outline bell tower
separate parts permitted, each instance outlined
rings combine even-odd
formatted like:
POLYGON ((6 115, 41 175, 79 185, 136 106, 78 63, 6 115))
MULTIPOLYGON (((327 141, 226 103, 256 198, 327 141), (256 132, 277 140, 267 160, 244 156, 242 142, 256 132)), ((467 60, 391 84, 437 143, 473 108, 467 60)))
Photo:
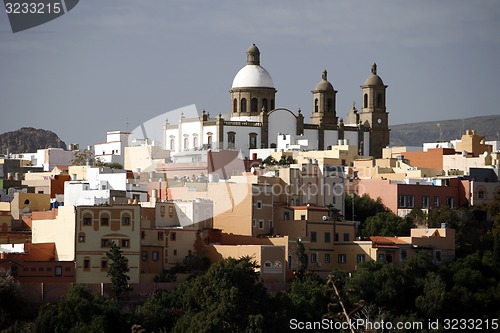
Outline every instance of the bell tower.
POLYGON ((384 84, 382 80, 377 73, 377 65, 374 63, 371 67, 371 73, 364 83, 361 87, 362 93, 362 108, 359 117, 360 122, 366 127, 370 129, 370 155, 376 158, 382 158, 382 149, 389 145, 389 139, 388 113, 386 110, 386 89, 388 86, 384 84))
POLYGON ((333 86, 327 79, 327 71, 325 68, 322 73, 322 79, 315 87, 312 91, 313 97, 313 108, 311 118, 311 123, 318 125, 322 124, 329 125, 336 125, 338 119, 336 115, 336 95, 337 91, 333 87, 333 86))

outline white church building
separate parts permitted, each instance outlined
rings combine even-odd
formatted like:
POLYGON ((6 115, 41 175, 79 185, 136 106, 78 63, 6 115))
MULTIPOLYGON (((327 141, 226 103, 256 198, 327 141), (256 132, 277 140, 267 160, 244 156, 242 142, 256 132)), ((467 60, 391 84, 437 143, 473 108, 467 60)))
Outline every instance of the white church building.
POLYGON ((360 114, 354 107, 349 111, 345 120, 337 118, 336 105, 336 96, 337 92, 327 78, 327 70, 323 71, 321 80, 312 91, 312 114, 310 121, 306 123, 300 109, 296 112, 283 108, 276 107, 276 90, 271 76, 267 70, 260 65, 260 50, 254 45, 248 47, 246 64, 235 76, 230 90, 231 100, 231 111, 229 117, 220 114, 214 118, 204 112, 197 118, 188 118, 181 116, 177 124, 166 122, 163 129, 165 149, 170 150, 172 154, 186 151, 212 149, 219 150, 237 150, 248 157, 250 149, 278 148, 278 136, 292 135, 302 142, 308 142, 308 150, 325 150, 341 141, 345 144, 358 146, 359 155, 382 156, 382 149, 389 144, 388 113, 386 109, 386 86, 377 74, 376 64, 372 65, 371 73, 361 87, 362 99, 362 108, 360 114))

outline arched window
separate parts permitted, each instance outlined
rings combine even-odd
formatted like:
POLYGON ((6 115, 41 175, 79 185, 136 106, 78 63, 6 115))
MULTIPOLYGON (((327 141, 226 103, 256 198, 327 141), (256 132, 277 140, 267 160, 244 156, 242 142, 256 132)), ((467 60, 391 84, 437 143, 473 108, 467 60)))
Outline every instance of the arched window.
POLYGON ((263 109, 266 111, 268 111, 268 102, 266 98, 265 97, 262 101, 263 109))
POLYGON ((193 147, 196 148, 198 147, 198 138, 199 137, 195 136, 193 138, 193 147))
POLYGON ((252 98, 251 101, 251 112, 257 112, 258 110, 258 100, 256 98, 252 98))
POLYGON ((314 104, 314 111, 316 114, 319 110, 319 106, 318 99, 315 99, 314 104))
POLYGON ((330 98, 328 98, 327 103, 327 112, 332 112, 333 110, 333 106, 332 99, 330 98))
POLYGON ((257 133, 250 133, 249 136, 249 148, 252 149, 256 149, 257 147, 257 133))
POLYGON ((377 94, 377 99, 376 103, 377 107, 382 107, 382 94, 380 93, 377 94))
POLYGON ((242 98, 240 102, 240 112, 247 112, 247 103, 246 98, 242 98))
POLYGON ((189 142, 188 137, 185 137, 184 140, 184 150, 188 150, 189 148, 189 142))
POLYGON ((271 99, 271 104, 270 109, 273 110, 275 109, 275 104, 274 99, 271 99))
POLYGON ((367 108, 368 106, 368 94, 364 94, 364 100, 363 104, 364 106, 362 107, 367 108))
POLYGON ((233 112, 236 113, 237 111, 237 101, 236 97, 233 101, 233 112))
POLYGON ((207 135, 208 135, 207 140, 208 148, 211 148, 212 142, 212 135, 214 135, 210 132, 208 132, 207 135))
POLYGON ((229 132, 227 133, 228 137, 228 149, 234 149, 235 147, 235 132, 229 132))
POLYGON ((175 145, 175 141, 174 138, 171 138, 170 141, 170 150, 172 150, 172 151, 176 149, 174 149, 175 145))

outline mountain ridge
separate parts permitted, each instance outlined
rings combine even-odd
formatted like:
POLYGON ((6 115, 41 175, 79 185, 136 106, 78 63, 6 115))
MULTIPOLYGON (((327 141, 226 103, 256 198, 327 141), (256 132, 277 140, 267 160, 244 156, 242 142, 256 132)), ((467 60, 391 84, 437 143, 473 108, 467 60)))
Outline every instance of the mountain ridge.
POLYGON ((487 115, 461 119, 444 120, 436 121, 429 121, 414 123, 399 124, 390 126, 390 146, 420 146, 425 142, 433 142, 460 139, 466 130, 476 130, 477 134, 484 136, 486 141, 500 140, 500 115, 487 115))
POLYGON ((15 131, 5 132, 0 135, 0 154, 15 153, 35 153, 38 149, 53 148, 61 148, 66 149, 66 143, 59 138, 59 136, 50 130, 38 129, 31 127, 23 127, 15 131))

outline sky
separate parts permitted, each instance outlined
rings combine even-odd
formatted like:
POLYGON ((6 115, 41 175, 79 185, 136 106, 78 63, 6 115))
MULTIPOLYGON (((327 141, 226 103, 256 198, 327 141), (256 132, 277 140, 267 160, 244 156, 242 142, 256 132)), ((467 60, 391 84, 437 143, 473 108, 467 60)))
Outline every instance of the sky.
POLYGON ((387 107, 390 125, 435 120, 458 119, 500 113, 500 4, 498 0, 484 1, 455 0, 433 1, 330 1, 264 0, 246 1, 222 0, 215 1, 119 0, 81 0, 75 8, 59 18, 29 30, 12 33, 6 12, 0 12, 0 133, 31 127, 53 130, 65 142, 86 146, 106 141, 106 131, 129 131, 171 110, 194 104, 199 112, 204 109, 212 116, 230 113, 229 90, 235 75, 246 63, 245 50, 254 42, 261 50, 261 65, 270 72, 277 90, 276 105, 295 111, 300 108, 307 119, 312 109, 312 89, 321 79, 322 70, 327 68, 329 80, 337 91, 337 116, 344 117, 354 102, 361 106, 361 86, 369 75, 372 63, 377 62, 379 75, 387 86, 387 107))

